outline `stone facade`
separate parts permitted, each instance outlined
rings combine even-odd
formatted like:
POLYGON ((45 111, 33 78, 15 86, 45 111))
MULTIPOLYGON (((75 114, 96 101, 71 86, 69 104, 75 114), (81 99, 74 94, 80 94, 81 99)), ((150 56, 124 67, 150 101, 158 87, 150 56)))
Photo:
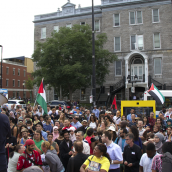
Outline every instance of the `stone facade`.
MULTIPOLYGON (((149 74, 157 83, 166 84, 167 87, 172 85, 172 69, 171 65, 172 53, 172 6, 170 0, 133 0, 129 1, 123 0, 102 0, 100 6, 95 6, 95 21, 100 20, 100 31, 96 33, 107 33, 108 40, 104 47, 106 49, 113 53, 117 54, 119 61, 121 61, 121 67, 117 66, 115 61, 109 66, 110 72, 108 76, 106 76, 106 82, 102 84, 105 88, 105 93, 101 95, 100 99, 103 104, 106 102, 108 92, 110 92, 110 85, 117 89, 116 84, 120 82, 125 76, 125 87, 117 90, 115 93, 118 99, 128 99, 131 92, 132 83, 126 78, 129 77, 131 81, 136 73, 139 80, 133 84, 136 89, 136 94, 139 98, 144 91, 148 89, 149 84, 149 74), (130 24, 130 15, 134 13, 136 22, 140 13, 141 13, 142 22, 134 24, 130 24), (114 37, 120 37, 120 51, 115 51, 114 46, 115 44, 114 37), (153 22, 153 11, 154 9, 158 10, 158 22, 153 22), (131 51, 131 36, 135 35, 136 42, 135 43, 135 48, 131 51), (160 48, 155 48, 154 42, 157 41, 154 34, 159 35, 159 40, 160 48), (114 17, 115 14, 119 14, 119 25, 115 26, 114 17), (140 35, 143 43, 142 48, 138 47, 140 35), (121 68, 120 74, 116 76, 117 68, 118 67, 118 73, 121 68), (161 69, 155 72, 158 64, 161 69), (138 62, 139 58, 143 63, 138 62)), ((81 8, 79 5, 76 9, 74 4, 68 2, 62 7, 62 11, 58 10, 57 12, 49 14, 35 16, 34 25, 35 23, 34 40, 37 41, 45 41, 45 39, 41 39, 41 28, 46 27, 46 38, 51 36, 54 26, 64 27, 68 24, 80 24, 82 21, 91 26, 92 21, 91 14, 91 7, 81 8)), ((81 100, 82 92, 81 90, 77 90, 73 95, 74 100, 79 100, 83 102, 89 102, 89 97, 91 93, 91 88, 87 88, 84 92, 85 99, 81 100)), ((51 99, 53 96, 53 90, 52 92, 51 99)), ((100 86, 97 86, 98 89, 100 86)))

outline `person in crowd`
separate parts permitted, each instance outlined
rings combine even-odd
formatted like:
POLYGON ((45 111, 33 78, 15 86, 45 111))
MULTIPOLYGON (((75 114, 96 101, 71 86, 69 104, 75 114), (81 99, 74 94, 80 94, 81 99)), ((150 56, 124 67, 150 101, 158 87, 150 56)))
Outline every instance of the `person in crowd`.
POLYGON ((42 169, 37 166, 31 166, 23 170, 23 172, 44 172, 42 169))
POLYGON ((153 133, 156 134, 156 133, 160 133, 160 128, 156 125, 154 125, 153 129, 153 133))
POLYGON ((163 112, 162 114, 160 111, 159 116, 162 120, 162 125, 166 126, 167 125, 163 112))
POLYGON ((115 124, 119 127, 120 126, 121 118, 121 113, 122 112, 118 111, 116 112, 116 116, 113 117, 113 120, 115 124))
POLYGON ((106 131, 109 127, 107 125, 109 124, 105 121, 102 121, 101 125, 98 129, 97 127, 97 131, 102 131, 102 132, 106 131))
POLYGON ((39 152, 40 156, 42 153, 41 145, 43 141, 44 143, 44 140, 42 140, 42 135, 40 130, 36 130, 34 133, 34 139, 33 140, 35 144, 35 150, 39 152))
POLYGON ((54 122, 54 126, 58 127, 59 128, 63 128, 63 125, 60 121, 56 120, 54 122))
POLYGON ((37 113, 39 117, 40 116, 43 115, 42 112, 42 107, 39 107, 39 109, 37 113))
MULTIPOLYGON (((84 154, 88 154, 89 156, 90 152, 90 148, 89 144, 84 141, 83 138, 84 140, 84 135, 83 131, 78 131, 76 134, 76 141, 79 141, 83 143, 83 149, 82 153, 84 154)), ((75 149, 73 149, 74 151, 75 153, 75 149)))
POLYGON ((19 142, 22 137, 22 135, 21 130, 25 128, 27 129, 27 126, 22 124, 19 128, 18 131, 17 139, 17 143, 19 143, 19 142))
POLYGON ((50 105, 47 105, 47 111, 48 115, 51 115, 52 113, 52 109, 51 111, 50 105))
POLYGON ((164 139, 164 140, 170 142, 172 141, 172 136, 171 138, 172 134, 172 128, 170 126, 169 128, 168 126, 166 135, 164 139))
POLYGON ((143 121, 142 120, 138 120, 138 126, 137 124, 139 133, 139 137, 143 142, 145 139, 143 136, 144 131, 145 133, 145 129, 143 127, 143 121))
POLYGON ((18 161, 16 169, 19 170, 17 171, 23 170, 33 165, 36 165, 40 167, 42 164, 41 156, 40 155, 38 151, 34 150, 35 146, 35 144, 33 140, 32 139, 28 139, 25 143, 26 150, 24 151, 22 155, 20 155, 18 161))
POLYGON ((59 113, 59 117, 58 121, 60 121, 63 125, 65 121, 65 114, 60 111, 57 113, 59 113))
POLYGON ((47 137, 47 133, 44 131, 43 130, 43 124, 40 122, 36 124, 35 127, 37 131, 41 131, 41 134, 43 138, 41 138, 45 141, 48 141, 47 137))
POLYGON ((148 119, 150 126, 150 131, 153 131, 153 128, 155 124, 155 120, 156 121, 154 117, 154 112, 150 112, 150 117, 148 119))
POLYGON ((144 116, 143 119, 143 127, 145 130, 148 126, 150 129, 150 126, 149 122, 148 117, 144 116))
POLYGON ((67 130, 70 132, 70 139, 72 142, 73 143, 76 139, 75 132, 76 128, 72 126, 73 127, 69 127, 71 128, 67 130))
POLYGON ((62 130, 65 130, 70 128, 71 127, 73 126, 70 124, 70 120, 68 119, 67 118, 64 122, 64 126, 62 130))
POLYGON ((128 133, 130 134, 127 134, 125 140, 126 138, 126 143, 129 145, 125 146, 123 156, 123 160, 125 167, 125 172, 138 172, 139 170, 139 164, 142 152, 141 154, 141 148, 135 144, 134 143, 134 135, 132 133, 128 133))
POLYGON ((46 116, 45 121, 46 119, 46 123, 44 124, 43 125, 43 129, 48 133, 52 133, 53 129, 53 128, 51 124, 51 117, 50 116, 46 116))
POLYGON ((172 127, 172 120, 170 119, 169 119, 165 122, 167 123, 166 128, 168 127, 172 127))
POLYGON ((98 110, 96 105, 95 104, 93 111, 92 109, 92 114, 93 112, 98 120, 99 118, 99 112, 100 114, 99 110, 98 110))
POLYGON ((103 120, 104 122, 104 118, 105 114, 100 114, 99 117, 98 123, 98 127, 100 127, 102 122, 103 120))
POLYGON ((85 134, 88 127, 88 123, 87 120, 83 120, 82 122, 82 126, 75 130, 75 132, 82 131, 83 131, 84 135, 85 134))
POLYGON ((111 125, 108 129, 108 130, 111 134, 112 140, 114 143, 117 137, 117 135, 114 127, 112 126, 111 125))
POLYGON ((59 148, 58 144, 54 141, 53 140, 53 134, 52 133, 48 133, 48 141, 53 147, 56 151, 58 156, 59 153, 59 148))
POLYGON ((101 139, 102 139, 102 143, 106 143, 105 144, 107 148, 107 152, 109 155, 111 159, 111 164, 109 170, 109 172, 120 172, 120 164, 124 163, 123 162, 122 151, 120 147, 121 146, 116 145, 118 144, 113 143, 112 139, 111 138, 111 133, 109 131, 105 131, 102 136, 101 139))
POLYGON ((93 147, 94 149, 93 144, 91 141, 91 139, 92 139, 94 135, 94 131, 93 128, 89 128, 87 131, 87 137, 85 137, 85 139, 88 143, 90 147, 90 155, 94 154, 93 153, 93 147))
POLYGON ((27 121, 26 125, 29 133, 29 135, 32 139, 33 137, 34 129, 32 128, 35 128, 32 123, 31 121, 27 121))
MULTIPOLYGON (((131 115, 134 114, 135 114, 135 110, 133 109, 131 109, 130 112, 131 113, 127 115, 127 121, 130 122, 132 121, 131 115)), ((137 117, 137 115, 134 116, 137 117)))
POLYGON ((115 143, 119 145, 121 147, 122 153, 124 151, 124 147, 127 145, 126 140, 125 138, 127 133, 128 133, 128 131, 125 127, 124 129, 122 129, 118 132, 120 132, 120 137, 117 137, 115 141, 115 143))
POLYGON ((158 126, 161 133, 165 133, 166 129, 166 125, 163 124, 163 122, 162 118, 158 117, 157 119, 156 117, 156 125, 158 126))
POLYGON ((39 116, 37 114, 35 115, 34 116, 34 125, 36 125, 39 121, 40 123, 39 116))
POLYGON ((94 113, 92 113, 90 117, 90 119, 88 125, 90 127, 94 129, 95 131, 97 128, 97 119, 94 113))
MULTIPOLYGON (((84 162, 85 162, 89 155, 84 153, 83 154, 84 149, 84 145, 83 147, 84 142, 82 141, 77 140, 77 141, 74 142, 74 152, 75 156, 74 157, 72 156, 69 160, 67 167, 67 171, 65 172, 80 172, 80 168, 84 162)), ((82 132, 81 130, 80 132, 82 132)))
POLYGON ((88 158, 83 164, 80 169, 80 172, 86 172, 93 171, 90 169, 94 169, 94 171, 97 171, 108 172, 110 167, 111 160, 109 154, 107 152, 107 147, 102 143, 100 143, 96 145, 94 149, 94 155, 89 156, 88 158))
POLYGON ((56 126, 53 127, 53 133, 52 131, 53 137, 52 141, 56 141, 54 140, 59 137, 59 134, 58 127, 56 126))
POLYGON ((113 124, 113 119, 112 121, 109 115, 106 115, 104 118, 107 123, 107 127, 109 128, 110 126, 114 126, 115 128, 114 122, 113 124))
POLYGON ((15 119, 13 117, 9 117, 10 125, 11 131, 11 135, 17 138, 17 130, 18 132, 17 127, 15 124, 15 119))
POLYGON ((57 114, 56 113, 56 109, 54 108, 53 107, 52 112, 50 115, 52 120, 58 119, 57 120, 59 119, 59 115, 57 114))
POLYGON ((9 172, 17 172, 17 170, 16 169, 19 157, 25 150, 25 146, 21 144, 18 144, 17 146, 16 144, 15 151, 11 152, 9 156, 8 171, 9 172))
POLYGON ((28 135, 28 129, 24 128, 21 130, 22 136, 22 137, 19 142, 19 144, 20 144, 24 145, 26 141, 26 140, 30 138, 28 135))
POLYGON ((62 128, 58 128, 59 136, 59 137, 55 139, 55 141, 59 146, 61 143, 64 139, 63 135, 62 128))
POLYGON ((140 160, 140 163, 139 172, 152 172, 151 165, 152 167, 152 161, 154 156, 157 155, 155 148, 155 145, 154 144, 150 142, 150 143, 147 144, 146 149, 146 153, 143 154, 140 160))
POLYGON ((72 142, 69 138, 69 131, 67 130, 63 130, 63 133, 64 139, 61 143, 59 147, 60 151, 60 155, 61 161, 62 162, 65 169, 66 170, 67 170, 67 166, 69 159, 73 154, 72 147, 73 146, 72 142))
POLYGON ((136 126, 135 114, 131 114, 131 121, 130 121, 128 126, 131 127, 132 126, 136 126))
POLYGON ((45 163, 47 163, 49 165, 50 169, 51 172, 64 172, 65 170, 62 163, 57 155, 57 153, 53 146, 48 142, 46 141, 42 143, 41 146, 42 149, 45 154, 45 163))
POLYGON ((75 127, 77 129, 83 125, 79 122, 79 118, 80 117, 76 116, 73 118, 73 122, 71 122, 71 125, 75 127))

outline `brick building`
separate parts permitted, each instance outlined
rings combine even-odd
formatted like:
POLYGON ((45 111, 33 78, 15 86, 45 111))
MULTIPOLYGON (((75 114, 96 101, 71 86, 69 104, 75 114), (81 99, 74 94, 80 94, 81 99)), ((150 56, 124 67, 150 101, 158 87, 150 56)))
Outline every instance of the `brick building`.
MULTIPOLYGON (((30 98, 31 96, 30 90, 27 89, 25 85, 23 85, 28 78, 29 75, 31 78, 31 72, 33 72, 33 63, 31 59, 23 56, 20 57, 16 57, 3 59, 2 68, 2 88, 4 89, 8 89, 8 98, 30 98)), ((33 98, 33 94, 32 92, 32 96, 33 98)))
MULTIPOLYGON (((104 48, 117 55, 119 60, 113 63, 109 66, 110 72, 106 78, 106 82, 103 84, 104 92, 100 93, 100 86, 97 85, 97 96, 101 105, 106 104, 107 98, 108 97, 107 93, 110 92, 112 99, 115 94, 117 95, 117 100, 128 99, 131 94, 132 81, 136 91, 135 93, 138 99, 141 99, 145 90, 147 90, 152 82, 160 89, 171 89, 172 87, 172 43, 172 4, 171 0, 101 0, 101 5, 94 7, 95 13, 95 28, 96 34, 103 33, 107 33, 108 40, 104 48)), ((58 31, 60 27, 71 27, 75 24, 87 24, 91 26, 92 20, 92 11, 91 7, 81 8, 80 4, 78 8, 69 1, 62 7, 62 11, 58 10, 57 12, 35 16, 34 23, 35 27, 34 36, 34 41, 38 41, 42 42, 51 36, 51 32, 54 30, 58 31)), ((78 90, 72 95, 74 100, 79 100, 84 103, 89 102, 89 97, 91 92, 90 88, 78 90)))

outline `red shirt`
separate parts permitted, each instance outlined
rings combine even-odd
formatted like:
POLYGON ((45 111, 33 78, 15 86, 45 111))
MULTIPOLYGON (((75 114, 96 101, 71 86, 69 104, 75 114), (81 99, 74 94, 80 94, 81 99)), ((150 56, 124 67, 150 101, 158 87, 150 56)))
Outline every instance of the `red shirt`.
POLYGON ((70 126, 68 127, 63 127, 62 131, 63 130, 71 128, 69 127, 74 127, 70 124, 70 126))
POLYGON ((18 170, 22 170, 23 168, 27 168, 34 165, 30 160, 28 160, 30 159, 34 161, 35 163, 35 165, 42 165, 42 162, 41 157, 38 151, 33 150, 32 154, 28 154, 25 152, 24 151, 25 157, 21 155, 18 160, 17 167, 16 169, 18 170), (27 158, 29 157, 29 159, 27 158))
POLYGON ((91 136, 88 136, 84 139, 87 140, 88 143, 90 147, 90 155, 92 155, 93 154, 93 150, 91 146, 91 138, 95 137, 94 136, 90 137, 91 136))

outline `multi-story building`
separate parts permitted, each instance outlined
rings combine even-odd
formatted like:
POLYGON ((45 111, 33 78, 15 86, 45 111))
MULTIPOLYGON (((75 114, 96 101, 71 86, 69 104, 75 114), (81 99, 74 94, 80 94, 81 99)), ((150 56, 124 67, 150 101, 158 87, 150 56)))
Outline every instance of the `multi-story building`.
MULTIPOLYGON (((101 0, 101 5, 94 7, 95 27, 96 34, 102 33, 106 33, 108 40, 104 47, 104 48, 117 55, 119 60, 114 62, 109 66, 110 72, 106 78, 106 82, 103 85, 104 91, 98 96, 100 101, 103 105, 107 99, 107 93, 109 92, 113 95, 117 94, 117 100, 128 99, 131 94, 131 86, 135 87, 135 94, 139 99, 142 98, 144 91, 147 90, 152 82, 160 89, 170 89, 172 85, 172 9, 171 0, 101 0)), ((54 30, 58 31, 60 27, 71 27, 75 24, 80 24, 82 25, 87 24, 91 26, 92 20, 92 11, 91 7, 81 8, 80 4, 78 8, 69 1, 62 7, 62 11, 58 10, 57 12, 35 16, 34 23, 35 27, 34 36, 34 40, 42 42, 51 36, 51 32, 54 30)), ((74 100, 79 100, 83 102, 89 102, 89 97, 91 92, 91 88, 77 90, 73 95, 74 100)), ((97 92, 100 92, 100 86, 97 85, 97 92)))
MULTIPOLYGON (((8 58, 4 59, 2 65, 2 88, 4 89, 8 89, 8 98, 28 98, 33 97, 33 91, 32 91, 26 88, 25 82, 28 78, 28 76, 32 79, 31 74, 33 71, 33 63, 31 59, 23 56, 19 57, 8 58)), ((1 63, 0 65, 1 67, 1 63)))

